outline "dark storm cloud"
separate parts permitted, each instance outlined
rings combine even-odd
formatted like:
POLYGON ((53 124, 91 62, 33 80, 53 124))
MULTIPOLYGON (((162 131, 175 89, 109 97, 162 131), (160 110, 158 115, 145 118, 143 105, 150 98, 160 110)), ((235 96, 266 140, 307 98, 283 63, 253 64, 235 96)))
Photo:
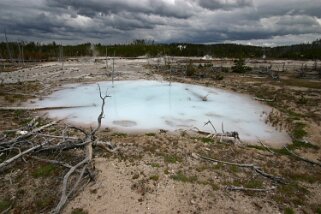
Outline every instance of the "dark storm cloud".
POLYGON ((206 8, 212 10, 216 10, 220 9, 225 10, 230 10, 236 8, 240 8, 252 6, 253 4, 252 0, 198 0, 199 5, 204 8, 206 8))
POLYGON ((56 7, 60 7, 64 8, 66 7, 70 7, 76 10, 80 14, 92 17, 97 15, 101 13, 104 14, 115 14, 126 11, 128 12, 150 14, 154 14, 162 16, 178 18, 186 18, 190 17, 193 13, 192 8, 183 0, 178 0, 171 4, 167 2, 163 1, 147 0, 140 0, 136 1, 130 0, 96 0, 92 1, 84 0, 48 0, 48 5, 56 7))
POLYGON ((104 42, 108 43, 119 42, 128 42, 134 39, 148 39, 160 42, 191 42, 198 43, 235 42, 254 44, 289 44, 287 43, 310 41, 321 36, 321 1, 311 0, 302 1, 296 0, 277 1, 273 0, 135 0, 31 0, 27 1, 21 0, 0 0, 0 29, 3 33, 5 29, 12 40, 26 40, 49 41, 55 40, 66 43, 93 42, 104 42))

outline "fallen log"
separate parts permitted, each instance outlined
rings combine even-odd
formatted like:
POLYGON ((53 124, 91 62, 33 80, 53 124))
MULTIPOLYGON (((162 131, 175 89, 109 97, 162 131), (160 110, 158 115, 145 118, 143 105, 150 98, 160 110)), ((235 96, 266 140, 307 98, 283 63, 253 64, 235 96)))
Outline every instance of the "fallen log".
POLYGON ((95 104, 91 105, 87 105, 73 106, 55 106, 49 107, 51 106, 43 107, 1 107, 0 105, 0 110, 21 110, 36 111, 53 110, 67 109, 74 108, 80 108, 96 106, 95 104))

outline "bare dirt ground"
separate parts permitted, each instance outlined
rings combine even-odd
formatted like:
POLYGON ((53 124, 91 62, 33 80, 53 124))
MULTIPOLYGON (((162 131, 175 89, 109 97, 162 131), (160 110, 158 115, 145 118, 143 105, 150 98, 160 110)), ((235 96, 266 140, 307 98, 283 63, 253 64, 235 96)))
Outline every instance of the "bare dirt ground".
MULTIPOLYGON (((270 151, 261 145, 237 145, 221 143, 204 135, 192 135, 183 132, 171 133, 152 133, 134 134, 118 133, 108 129, 102 129, 98 134, 99 140, 110 141, 119 147, 118 154, 110 154, 97 148, 95 152, 95 166, 98 172, 97 179, 80 190, 65 208, 63 213, 295 213, 321 213, 321 170, 320 166, 301 161, 282 148, 274 148, 270 151), (195 154, 221 161, 254 164, 270 175, 282 177, 282 182, 262 175, 251 168, 210 161, 198 158, 195 154), (233 187, 242 187, 244 190, 237 190, 233 187)), ((293 143, 287 148, 301 156, 317 162, 321 160, 320 148, 321 144, 321 80, 312 72, 307 72, 306 78, 297 78, 297 70, 301 68, 303 63, 312 68, 314 62, 252 60, 247 62, 254 70, 260 67, 270 65, 281 70, 285 64, 286 71, 280 72, 280 80, 274 80, 267 75, 254 72, 239 74, 220 72, 208 72, 203 65, 207 63, 196 58, 190 59, 178 58, 171 61, 178 69, 170 70, 160 59, 115 60, 115 80, 132 79, 152 79, 183 82, 223 88, 267 100, 262 101, 274 108, 267 121, 278 129, 286 130, 293 139, 293 143), (190 76, 183 75, 184 68, 191 59, 194 64, 196 72, 190 76)), ((0 73, 0 106, 19 106, 29 98, 40 98, 48 94, 63 84, 79 82, 92 82, 111 80, 110 70, 112 61, 110 59, 107 72, 103 61, 85 58, 65 62, 63 70, 60 63, 45 63, 15 71, 0 73)), ((12 213, 47 213, 58 203, 62 178, 66 171, 63 167, 45 163, 26 157, 25 160, 20 160, 11 168, 0 173, 0 212, 4 211, 12 213)), ((36 116, 45 113, 39 112, 17 111, 0 111, 0 134, 5 130, 21 129, 36 116)), ((60 156, 65 162, 72 163, 78 157, 77 149, 60 156)), ((230 60, 216 60, 214 66, 229 67, 234 63, 230 60)), ((63 120, 58 128, 48 130, 49 133, 61 133, 65 124, 63 120)), ((43 124, 50 119, 43 116, 38 123, 43 124)), ((49 157, 57 157, 59 154, 48 154, 49 157)), ((4 155, 0 155, 0 164, 4 159, 4 155)))

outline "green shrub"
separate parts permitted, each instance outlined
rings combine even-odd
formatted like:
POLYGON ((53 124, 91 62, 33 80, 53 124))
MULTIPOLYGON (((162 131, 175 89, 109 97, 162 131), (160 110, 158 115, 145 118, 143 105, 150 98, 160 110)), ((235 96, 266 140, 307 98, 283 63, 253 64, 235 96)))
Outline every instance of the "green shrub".
POLYGON ((251 68, 247 66, 245 66, 245 60, 243 58, 239 58, 239 59, 234 61, 234 66, 232 66, 232 72, 237 73, 245 73, 252 70, 251 69, 251 68))
POLYGON ((52 164, 46 164, 48 165, 44 165, 37 168, 32 174, 32 176, 36 178, 43 177, 47 177, 51 175, 56 171, 56 167, 52 164))
POLYGON ((197 177, 195 176, 187 176, 182 172, 180 171, 174 175, 171 176, 172 179, 176 181, 186 182, 191 183, 193 183, 197 181, 197 177))

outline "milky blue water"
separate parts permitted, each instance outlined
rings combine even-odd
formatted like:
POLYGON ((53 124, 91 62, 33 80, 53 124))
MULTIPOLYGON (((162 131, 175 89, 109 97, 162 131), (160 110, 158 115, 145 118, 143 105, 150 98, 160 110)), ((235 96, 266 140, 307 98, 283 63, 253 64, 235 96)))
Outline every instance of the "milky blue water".
MULTIPOLYGON (((202 126, 210 119, 218 131, 221 132, 221 125, 223 122, 225 131, 237 131, 240 135, 241 139, 247 141, 257 141, 257 138, 275 143, 285 143, 290 140, 287 134, 279 132, 269 125, 265 123, 265 119, 271 108, 260 103, 247 96, 220 89, 206 87, 179 83, 172 83, 155 81, 141 80, 134 81, 116 81, 113 88, 111 82, 100 82, 99 84, 103 92, 107 91, 111 97, 106 99, 105 114, 103 121, 103 126, 120 131, 130 132, 153 131, 161 129, 172 131, 180 129, 190 129, 195 127, 205 131, 213 131, 210 126, 202 126), (202 99, 207 95, 207 101, 202 99)), ((30 105, 35 106, 89 106, 89 107, 55 110, 49 111, 49 116, 55 118, 67 118, 68 122, 86 125, 90 125, 94 126, 100 111, 101 102, 99 95, 97 84, 74 84, 70 85, 66 85, 49 96, 30 105)))

